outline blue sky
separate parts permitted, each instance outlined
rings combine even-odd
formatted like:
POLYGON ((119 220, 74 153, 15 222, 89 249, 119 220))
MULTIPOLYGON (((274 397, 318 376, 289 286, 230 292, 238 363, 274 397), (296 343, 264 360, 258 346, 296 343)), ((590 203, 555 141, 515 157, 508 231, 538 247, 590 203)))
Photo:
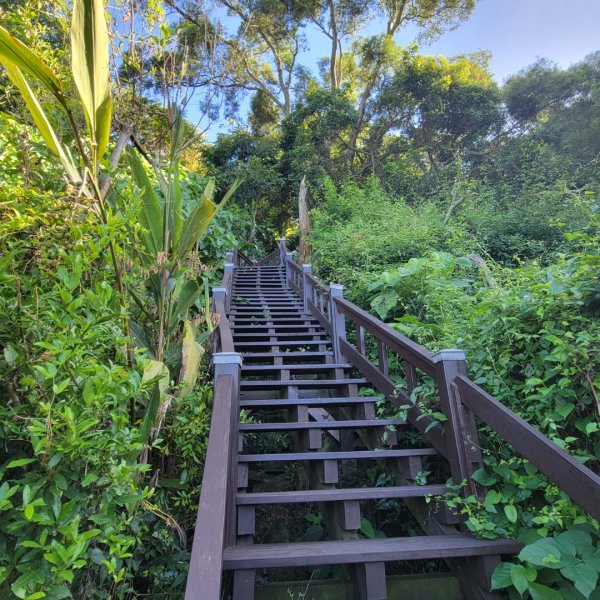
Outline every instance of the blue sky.
MULTIPOLYGON (((551 59, 562 67, 566 67, 584 58, 587 54, 600 49, 600 0, 480 0, 468 20, 455 29, 444 34, 436 41, 420 48, 423 53, 450 56, 484 50, 490 51, 492 56, 490 68, 495 79, 500 83, 508 76, 517 72, 534 62, 539 57, 551 59)), ((327 40, 308 29, 306 33, 310 50, 302 55, 301 62, 315 71, 317 60, 328 51, 327 40)), ((415 39, 418 30, 408 27, 395 36, 398 43, 406 45, 415 39)), ((223 122, 213 126, 206 137, 213 141, 217 134, 228 129, 228 125, 223 122)), ((381 31, 381 24, 374 22, 366 25, 362 33, 366 35, 381 31)), ((242 116, 247 111, 248 100, 241 105, 242 116)), ((226 19, 226 25, 233 25, 233 21, 226 19)))

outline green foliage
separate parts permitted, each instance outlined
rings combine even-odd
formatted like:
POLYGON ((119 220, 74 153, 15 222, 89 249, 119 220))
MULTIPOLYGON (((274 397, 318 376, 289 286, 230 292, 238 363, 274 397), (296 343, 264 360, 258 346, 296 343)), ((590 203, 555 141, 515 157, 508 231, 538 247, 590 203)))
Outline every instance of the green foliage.
POLYGON ((474 246, 474 242, 463 229, 453 224, 443 226, 443 215, 433 203, 424 203, 417 207, 411 206, 399 199, 394 199, 382 191, 377 180, 371 179, 363 188, 349 182, 338 192, 330 181, 324 182, 324 200, 312 213, 314 228, 311 238, 315 261, 322 277, 327 281, 337 281, 346 284, 353 298, 365 303, 369 294, 367 289, 373 278, 373 273, 414 256, 419 256, 433 249, 466 251, 474 246))

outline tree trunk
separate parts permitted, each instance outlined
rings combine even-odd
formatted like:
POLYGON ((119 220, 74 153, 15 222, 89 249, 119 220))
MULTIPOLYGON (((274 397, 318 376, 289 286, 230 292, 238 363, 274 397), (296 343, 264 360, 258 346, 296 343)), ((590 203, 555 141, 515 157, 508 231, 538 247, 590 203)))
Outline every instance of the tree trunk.
POLYGON ((299 228, 299 236, 300 240, 299 247, 299 258, 300 264, 310 264, 310 246, 308 240, 310 232, 310 220, 308 198, 308 191, 305 180, 305 177, 303 177, 300 184, 300 188, 298 200, 299 228))

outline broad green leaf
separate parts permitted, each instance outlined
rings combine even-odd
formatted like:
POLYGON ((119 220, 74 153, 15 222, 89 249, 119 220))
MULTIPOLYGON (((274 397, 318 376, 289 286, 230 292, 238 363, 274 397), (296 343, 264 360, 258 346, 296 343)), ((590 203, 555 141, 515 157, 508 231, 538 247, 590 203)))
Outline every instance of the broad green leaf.
POLYGON ((528 562, 533 565, 559 569, 562 565, 560 561, 561 554, 559 549, 552 539, 544 538, 536 541, 524 547, 519 554, 519 559, 528 562))
POLYGON ((509 563, 501 562, 494 570, 491 580, 492 586, 492 590, 504 589, 512 585, 512 582, 510 574, 512 569, 515 565, 513 563, 509 563))
POLYGON ((146 249, 154 256, 159 252, 164 251, 162 234, 163 218, 162 212, 159 200, 155 192, 151 182, 145 170, 142 162, 134 149, 130 154, 133 178, 137 187, 143 190, 142 205, 142 209, 139 214, 140 223, 151 235, 143 240, 151 245, 146 249))
POLYGON ((532 600, 564 600, 559 592, 539 583, 530 583, 528 589, 528 590, 531 595, 532 600))
POLYGON ((367 538, 371 539, 375 538, 375 531, 370 521, 366 517, 361 517, 361 526, 360 530, 367 538))
POLYGON ((535 581, 537 574, 537 570, 531 567, 527 568, 521 565, 514 565, 510 571, 510 577, 513 585, 521 595, 527 590, 529 583, 535 581))
POLYGON ((568 565, 561 569, 560 571, 562 575, 574 583, 576 589, 587 598, 588 598, 596 588, 598 580, 598 572, 592 567, 584 563, 575 563, 577 564, 568 565))
POLYGON ((10 79, 18 89, 28 109, 33 121, 41 135, 46 145, 51 152, 58 156, 70 181, 76 185, 81 183, 81 176, 71 156, 66 153, 64 148, 57 136, 41 105, 27 82, 23 76, 21 70, 17 67, 13 65, 6 65, 5 68, 10 79))
POLYGON ((504 512, 508 520, 512 523, 516 523, 518 516, 517 510, 514 505, 510 504, 504 506, 504 512))
POLYGON ((37 461, 37 459, 33 458, 23 458, 21 459, 17 459, 10 461, 6 467, 7 469, 20 467, 37 461))
POLYGON ((67 107, 66 101, 63 95, 62 87, 58 78, 52 71, 48 65, 29 48, 0 25, 0 61, 4 66, 13 65, 35 78, 53 94, 66 109, 67 107))
POLYGON ((72 56, 72 69, 74 80, 82 102, 91 136, 96 145, 96 164, 100 161, 108 145, 110 133, 111 115, 111 106, 109 52, 110 43, 106 23, 103 0, 74 0, 71 30, 72 56))
POLYGON ((157 416, 161 399, 161 391, 158 382, 156 382, 153 387, 149 402, 144 416, 140 432, 140 440, 142 443, 146 443, 150 436, 151 431, 157 416))
POLYGON ((184 335, 182 345, 182 364, 179 379, 182 387, 181 396, 186 396, 195 384, 203 354, 205 349, 196 341, 196 334, 193 327, 188 319, 184 323, 184 335))

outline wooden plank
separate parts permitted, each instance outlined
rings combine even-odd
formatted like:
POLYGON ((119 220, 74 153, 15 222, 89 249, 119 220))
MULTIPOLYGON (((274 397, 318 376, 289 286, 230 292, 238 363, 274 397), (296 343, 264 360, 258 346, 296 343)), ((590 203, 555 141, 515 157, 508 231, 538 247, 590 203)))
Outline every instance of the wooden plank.
POLYGON ((231 475, 229 471, 229 457, 227 451, 231 444, 230 417, 232 410, 234 386, 233 375, 221 375, 216 379, 215 386, 213 412, 206 455, 206 460, 192 548, 188 577, 186 585, 185 600, 198 600, 202 598, 220 598, 223 561, 222 556, 225 538, 225 525, 228 505, 226 501, 228 484, 231 475))
MULTIPOLYGON (((328 429, 332 430, 343 429, 356 429, 393 426, 398 427, 405 425, 405 422, 395 419, 384 419, 362 420, 326 420, 320 421, 298 422, 260 423, 241 423, 238 430, 251 433, 256 432, 289 431, 315 429, 328 429)), ((303 400, 301 404, 305 404, 303 400)))
POLYGON ((591 516, 600 521, 600 476, 595 473, 574 458, 524 420, 507 408, 465 376, 460 376, 455 380, 463 403, 477 416, 494 430, 522 456, 529 460, 551 481, 567 494, 591 516))
POLYGON ((236 501, 238 505, 285 504, 323 502, 355 500, 363 501, 368 500, 434 496, 443 495, 447 490, 446 485, 426 485, 422 486, 404 486, 365 488, 329 489, 319 490, 273 492, 239 494, 236 501))
POLYGON ((376 450, 358 451, 318 452, 283 453, 273 454, 240 454, 238 458, 239 462, 246 463, 312 461, 315 460, 339 460, 382 459, 397 458, 411 456, 429 456, 438 454, 434 449, 428 448, 423 449, 376 450))
POLYGON ((375 403, 379 400, 379 397, 358 397, 315 398, 293 399, 282 399, 264 400, 260 399, 254 400, 245 400, 240 403, 240 408, 273 408, 290 407, 298 405, 315 406, 347 406, 356 404, 375 403))
POLYGON ((299 352, 259 352, 255 353, 249 352, 245 352, 241 353, 243 357, 250 359, 261 358, 320 358, 333 355, 333 351, 327 351, 303 352, 297 351, 299 352))
POLYGON ((235 333, 234 336, 237 339, 245 340, 257 337, 260 338, 270 337, 283 338, 291 338, 305 336, 308 338, 318 337, 323 338, 328 338, 326 332, 304 332, 272 333, 259 331, 255 333, 235 333))
POLYGON ((466 533, 456 535, 422 536, 361 540, 348 540, 275 544, 260 544, 230 547, 224 551, 224 568, 228 570, 244 568, 268 568, 292 566, 312 566, 330 564, 355 564, 359 563, 480 556, 499 554, 515 554, 522 548, 522 544, 514 540, 491 540, 475 539, 466 533))
POLYGON ((271 347, 277 346, 282 347, 290 346, 293 347, 316 346, 327 345, 331 346, 331 340, 311 340, 279 341, 272 342, 268 341, 238 340, 236 343, 236 348, 241 346, 262 347, 266 346, 271 347))
POLYGON ((348 369, 352 368, 352 365, 348 363, 329 363, 307 364, 291 364, 274 365, 248 365, 242 367, 242 373, 277 373, 282 370, 288 370, 292 372, 303 371, 317 372, 322 371, 328 371, 338 369, 348 369))
POLYGON ((362 384, 368 381, 364 378, 350 378, 344 379, 327 380, 323 379, 305 380, 274 380, 244 381, 241 382, 241 388, 245 390, 256 388, 266 389, 267 388, 278 388, 290 386, 328 388, 352 384, 362 384))

